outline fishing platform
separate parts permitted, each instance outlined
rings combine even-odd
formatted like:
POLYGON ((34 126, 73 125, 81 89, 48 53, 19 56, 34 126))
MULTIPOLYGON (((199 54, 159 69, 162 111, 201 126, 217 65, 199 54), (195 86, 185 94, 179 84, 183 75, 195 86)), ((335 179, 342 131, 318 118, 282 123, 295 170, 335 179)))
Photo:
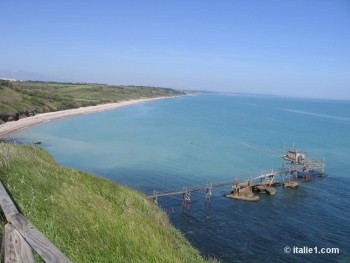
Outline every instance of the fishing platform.
POLYGON ((295 188, 299 185, 298 181, 306 182, 311 180, 315 177, 325 177, 325 160, 308 159, 306 153, 295 149, 291 149, 285 154, 281 156, 282 164, 282 168, 279 170, 269 172, 244 180, 240 180, 236 178, 232 181, 215 184, 208 184, 204 186, 189 188, 184 188, 178 191, 162 193, 155 192, 147 197, 157 203, 159 197, 165 197, 182 195, 182 207, 185 209, 189 209, 191 200, 191 192, 205 191, 205 202, 210 203, 212 195, 212 189, 231 185, 231 191, 223 197, 252 202, 261 200, 259 194, 275 195, 276 191, 275 187, 281 185, 285 188, 295 188), (280 176, 281 181, 276 180, 276 176, 280 176))

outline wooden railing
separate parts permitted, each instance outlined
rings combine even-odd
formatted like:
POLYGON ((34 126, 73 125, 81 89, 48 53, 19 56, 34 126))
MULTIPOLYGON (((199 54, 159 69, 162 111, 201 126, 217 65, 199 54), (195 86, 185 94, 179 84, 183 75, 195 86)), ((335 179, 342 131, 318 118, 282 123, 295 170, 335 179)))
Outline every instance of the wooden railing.
POLYGON ((33 249, 38 253, 45 262, 61 262, 59 263, 71 262, 59 249, 38 230, 30 223, 28 219, 19 212, 1 182, 0 183, 0 205, 8 223, 5 225, 4 230, 1 252, 2 262, 9 263, 9 262, 13 263, 17 262, 30 263, 34 261, 32 250, 33 249))

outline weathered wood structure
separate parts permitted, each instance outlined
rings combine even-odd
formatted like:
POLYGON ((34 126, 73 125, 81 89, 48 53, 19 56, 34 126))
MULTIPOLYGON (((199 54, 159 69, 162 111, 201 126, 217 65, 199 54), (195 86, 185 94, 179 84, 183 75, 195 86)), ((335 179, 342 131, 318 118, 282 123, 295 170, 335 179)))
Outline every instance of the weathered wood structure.
POLYGON ((270 195, 275 195, 276 191, 275 186, 281 185, 281 183, 275 180, 277 175, 280 175, 283 182, 283 186, 286 188, 294 188, 298 186, 298 178, 300 178, 304 181, 308 181, 312 179, 312 177, 317 176, 324 177, 325 160, 308 159, 305 152, 301 152, 291 148, 286 154, 281 156, 282 162, 282 169, 275 171, 273 170, 269 173, 265 173, 255 177, 251 177, 250 179, 241 181, 236 178, 232 181, 218 184, 189 188, 184 188, 180 191, 161 193, 154 191, 153 195, 149 195, 148 198, 152 199, 157 203, 158 197, 163 197, 181 195, 183 196, 182 207, 188 209, 190 206, 191 196, 191 192, 194 192, 206 190, 206 202, 210 199, 212 194, 211 190, 214 188, 232 185, 230 193, 223 196, 230 198, 247 201, 259 201, 259 196, 253 194, 255 193, 264 193, 270 195))
POLYGON ((37 229, 30 223, 30 221, 19 212, 7 192, 2 183, 0 181, 0 205, 8 223, 5 225, 1 252, 2 262, 9 263, 30 263, 34 261, 32 250, 33 249, 38 253, 45 262, 58 262, 66 263, 71 262, 58 248, 37 229))

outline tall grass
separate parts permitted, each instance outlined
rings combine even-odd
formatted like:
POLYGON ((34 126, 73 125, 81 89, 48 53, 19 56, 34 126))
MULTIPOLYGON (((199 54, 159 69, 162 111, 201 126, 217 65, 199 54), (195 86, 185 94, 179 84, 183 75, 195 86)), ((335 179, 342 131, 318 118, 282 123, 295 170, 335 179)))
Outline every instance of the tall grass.
POLYGON ((171 226, 167 217, 157 206, 142 194, 122 186, 117 185, 100 178, 78 171, 59 167, 49 154, 40 148, 29 146, 19 146, 0 143, 1 149, 6 149, 0 151, 0 179, 8 190, 20 211, 69 258, 74 262, 207 262, 189 243, 178 230, 171 226))

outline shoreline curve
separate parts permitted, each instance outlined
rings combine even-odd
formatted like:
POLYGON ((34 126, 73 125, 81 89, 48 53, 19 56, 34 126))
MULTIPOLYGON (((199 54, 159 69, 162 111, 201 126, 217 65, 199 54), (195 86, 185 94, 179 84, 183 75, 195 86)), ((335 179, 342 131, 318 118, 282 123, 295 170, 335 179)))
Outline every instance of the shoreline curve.
POLYGON ((73 116, 93 113, 111 110, 123 107, 150 101, 162 99, 176 98, 178 96, 171 96, 167 97, 148 98, 131 100, 112 103, 104 104, 93 106, 82 107, 74 109, 70 109, 61 111, 50 112, 42 113, 37 115, 24 118, 17 121, 13 121, 5 123, 0 125, 0 137, 6 136, 19 130, 23 129, 46 122, 50 121, 69 117, 73 116))

